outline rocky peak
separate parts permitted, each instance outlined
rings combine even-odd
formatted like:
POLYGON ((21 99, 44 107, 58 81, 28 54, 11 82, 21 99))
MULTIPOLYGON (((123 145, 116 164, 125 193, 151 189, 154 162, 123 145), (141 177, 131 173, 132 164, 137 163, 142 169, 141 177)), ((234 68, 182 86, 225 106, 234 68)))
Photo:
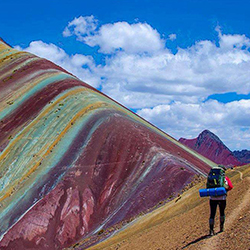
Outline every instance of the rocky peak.
POLYGON ((196 139, 196 145, 195 145, 198 149, 204 142, 209 141, 210 141, 214 143, 215 143, 219 144, 217 145, 223 147, 229 150, 225 145, 220 139, 219 137, 210 131, 208 130, 204 130, 203 132, 199 134, 199 135, 196 139))
POLYGON ((196 151, 202 155, 215 162, 216 163, 226 165, 242 165, 242 162, 238 160, 238 158, 234 156, 233 152, 221 141, 219 137, 210 131, 209 130, 205 130, 199 134, 197 138, 191 139, 180 138, 179 141, 185 145, 196 151))

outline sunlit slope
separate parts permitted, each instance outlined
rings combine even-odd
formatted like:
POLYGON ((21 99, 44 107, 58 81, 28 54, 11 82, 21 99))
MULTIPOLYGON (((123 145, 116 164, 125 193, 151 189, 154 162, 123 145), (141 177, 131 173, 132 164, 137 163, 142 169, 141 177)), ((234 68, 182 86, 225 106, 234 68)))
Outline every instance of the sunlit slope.
MULTIPOLYGON (((199 189, 205 187, 206 183, 206 178, 201 181, 185 192, 179 197, 148 214, 142 216, 137 219, 111 237, 98 244, 87 249, 94 250, 100 249, 107 250, 117 249, 122 250, 127 250, 134 249, 139 250, 146 249, 150 250, 157 249, 162 249, 166 250, 179 249, 195 250, 200 249, 228 249, 232 250, 237 249, 248 249, 249 245, 249 240, 250 204, 249 200, 250 196, 250 164, 232 169, 228 169, 225 174, 229 176, 234 186, 233 190, 228 193, 227 200, 226 215, 225 232, 217 234, 219 230, 219 212, 218 210, 215 219, 215 229, 216 235, 213 237, 208 237, 209 229, 208 221, 209 217, 209 197, 199 197, 199 189)), ((81 249, 80 245, 75 249, 81 249)))
POLYGON ((0 40, 0 221, 1 249, 56 249, 69 246, 80 239, 96 233, 100 229, 108 227, 124 219, 128 219, 153 206, 161 200, 179 192, 195 175, 207 172, 214 163, 189 149, 136 115, 51 62, 28 53, 14 50, 0 40))

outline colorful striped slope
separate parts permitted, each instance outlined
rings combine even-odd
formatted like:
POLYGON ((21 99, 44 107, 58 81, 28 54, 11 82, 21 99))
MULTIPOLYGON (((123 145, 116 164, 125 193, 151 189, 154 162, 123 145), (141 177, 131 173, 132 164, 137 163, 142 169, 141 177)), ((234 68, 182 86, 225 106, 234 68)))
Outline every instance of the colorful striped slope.
MULTIPOLYGON (((195 174, 206 173, 213 163, 173 139, 128 110, 53 63, 28 53, 15 50, 0 40, 0 234, 0 249, 60 249, 69 247, 116 224, 129 219, 154 206, 160 201, 180 192, 186 184, 190 182, 195 174)), ((91 243, 79 243, 79 248, 83 249, 91 243)))

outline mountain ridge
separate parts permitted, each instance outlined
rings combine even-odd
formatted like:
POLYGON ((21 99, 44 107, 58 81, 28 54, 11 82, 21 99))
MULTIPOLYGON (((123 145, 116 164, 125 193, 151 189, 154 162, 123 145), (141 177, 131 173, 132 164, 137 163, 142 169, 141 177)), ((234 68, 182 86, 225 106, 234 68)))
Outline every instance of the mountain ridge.
POLYGON ((242 149, 244 150, 237 150, 233 151, 234 156, 241 162, 246 163, 250 163, 250 150, 242 149))
POLYGON ((203 130, 197 137, 193 139, 189 139, 181 138, 179 140, 180 142, 194 150, 213 161, 218 164, 229 165, 227 166, 241 165, 246 164, 250 162, 250 151, 246 150, 238 151, 231 151, 222 141, 219 137, 210 131, 208 130, 203 130))

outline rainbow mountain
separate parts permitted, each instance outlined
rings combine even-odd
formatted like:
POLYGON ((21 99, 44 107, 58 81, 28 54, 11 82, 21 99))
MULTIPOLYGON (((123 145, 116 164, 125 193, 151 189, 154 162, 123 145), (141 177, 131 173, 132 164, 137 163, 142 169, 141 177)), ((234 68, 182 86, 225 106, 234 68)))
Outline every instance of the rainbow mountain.
POLYGON ((89 238, 95 238, 98 234, 151 209, 161 201, 176 196, 197 175, 205 175, 214 163, 174 139, 124 107, 53 63, 26 52, 15 50, 0 39, 0 226, 0 249, 61 249, 76 246, 81 250, 97 241, 88 241, 89 238))

